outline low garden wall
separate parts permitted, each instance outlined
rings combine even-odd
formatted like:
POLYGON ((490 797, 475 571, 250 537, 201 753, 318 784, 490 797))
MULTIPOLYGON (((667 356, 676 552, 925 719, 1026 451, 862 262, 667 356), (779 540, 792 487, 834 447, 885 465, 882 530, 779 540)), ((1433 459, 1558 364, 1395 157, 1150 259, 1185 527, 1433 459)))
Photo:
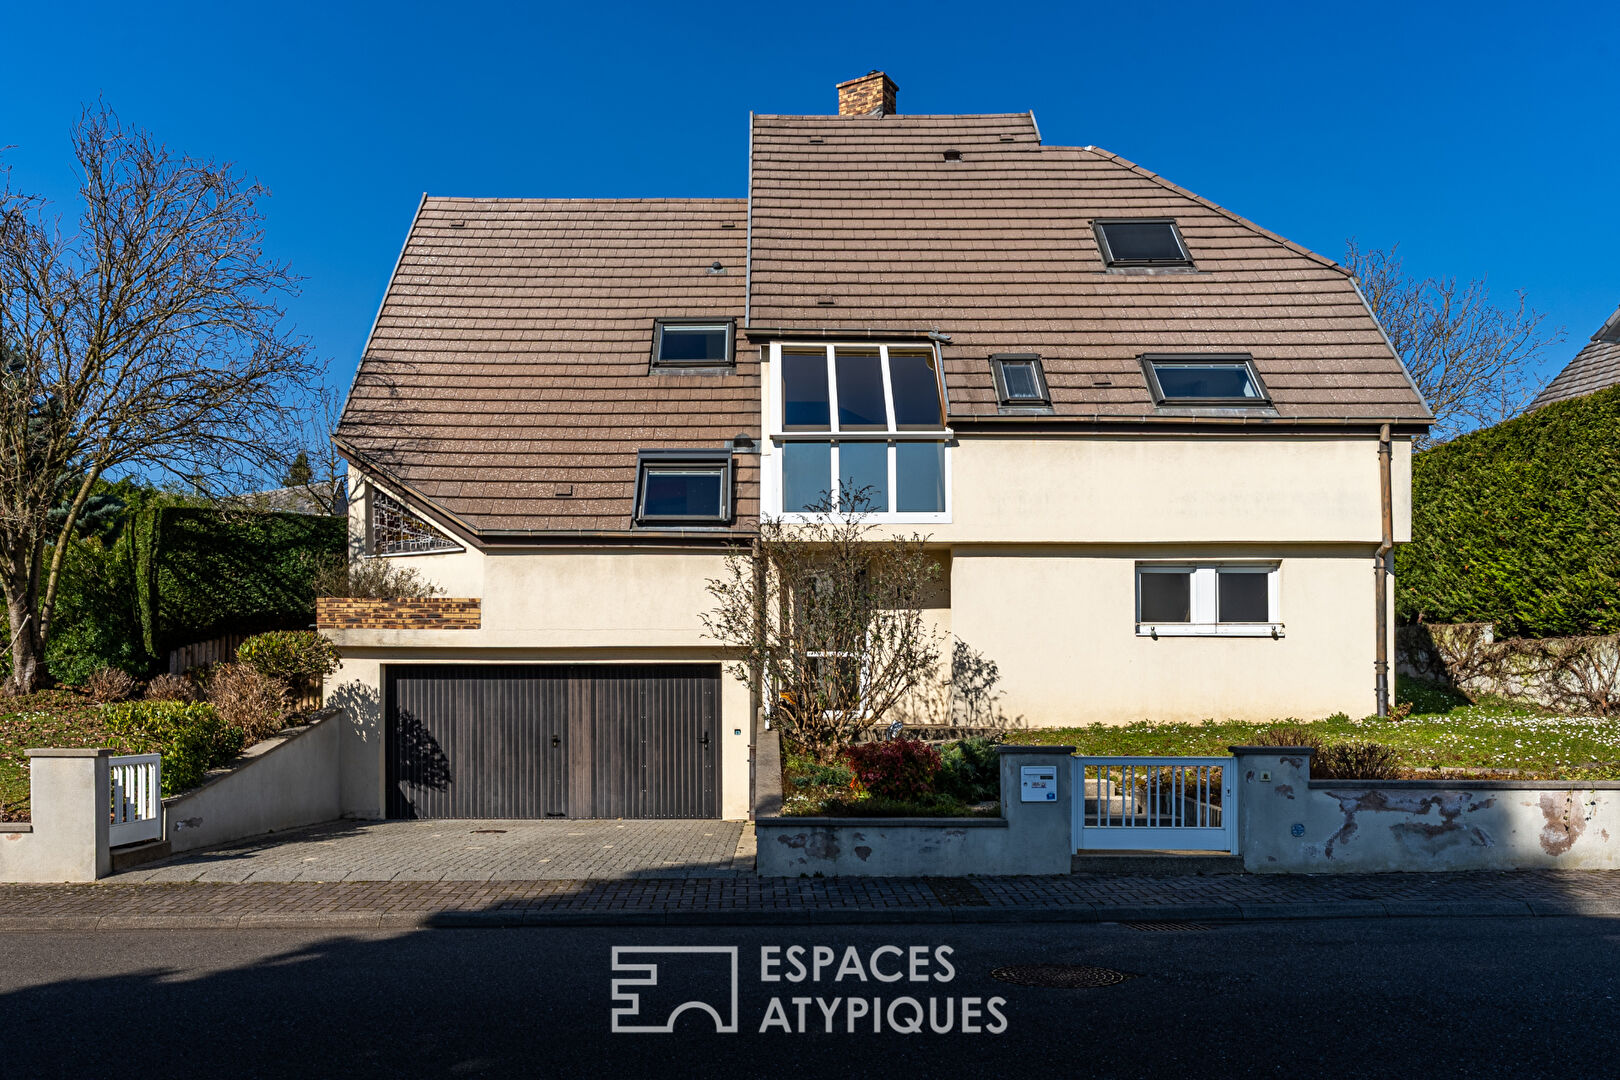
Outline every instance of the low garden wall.
POLYGON ((217 845, 234 840, 334 820, 340 816, 339 737, 343 726, 334 709, 316 716, 308 725, 287 730, 248 749, 231 767, 219 771, 194 790, 164 801, 166 836, 174 853, 217 845))
POLYGON ((1068 874, 1073 853, 1071 813, 1073 746, 999 746, 1001 813, 999 818, 870 818, 759 816, 755 821, 758 873, 762 876, 882 876, 887 877, 1068 874), (1023 767, 1051 767, 1056 786, 1051 798, 1023 801, 1023 767))
POLYGON ((1620 782, 1385 780, 1312 780, 1309 774, 1310 748, 1234 747, 1239 788, 1239 849, 1247 871, 1262 873, 1352 873, 1538 869, 1620 869, 1620 782))

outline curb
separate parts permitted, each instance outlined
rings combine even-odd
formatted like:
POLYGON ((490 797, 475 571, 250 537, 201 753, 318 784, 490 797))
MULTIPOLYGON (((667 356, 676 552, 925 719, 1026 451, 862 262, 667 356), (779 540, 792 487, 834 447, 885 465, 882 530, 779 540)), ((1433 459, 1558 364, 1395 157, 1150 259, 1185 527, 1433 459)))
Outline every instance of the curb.
POLYGON ((344 912, 66 916, 0 916, 0 932, 53 931, 325 929, 338 930, 403 930, 544 927, 708 927, 927 924, 981 925, 1019 923, 1101 923, 1139 921, 1253 922, 1351 918, 1620 917, 1620 901, 1528 901, 1483 899, 1434 901, 1330 901, 1318 903, 1188 904, 1028 908, 964 907, 735 910, 729 911, 670 910, 660 912, 537 910, 413 912, 344 912))

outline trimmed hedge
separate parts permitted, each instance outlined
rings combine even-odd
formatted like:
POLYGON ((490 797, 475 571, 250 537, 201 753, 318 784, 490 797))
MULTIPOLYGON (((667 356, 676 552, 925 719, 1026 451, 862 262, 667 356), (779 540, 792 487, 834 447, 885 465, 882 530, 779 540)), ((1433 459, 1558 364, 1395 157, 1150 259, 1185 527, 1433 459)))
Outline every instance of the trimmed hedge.
POLYGON ((1416 455, 1413 465, 1413 540, 1396 551, 1397 613, 1403 622, 1492 622, 1503 635, 1539 637, 1620 632, 1620 386, 1585 397, 1556 403, 1506 423, 1464 436, 1416 455))
POLYGON ((162 755, 161 794, 165 798, 199 786, 208 770, 230 761, 243 747, 244 737, 241 731, 226 724, 211 704, 168 701, 131 701, 104 707, 109 731, 125 740, 125 749, 140 753, 158 752, 162 755))
POLYGON ((277 512, 267 513, 233 512, 208 507, 164 506, 142 511, 125 533, 133 549, 136 598, 145 650, 159 658, 175 645, 237 631, 308 627, 314 620, 313 565, 321 557, 341 554, 347 547, 347 518, 277 512))

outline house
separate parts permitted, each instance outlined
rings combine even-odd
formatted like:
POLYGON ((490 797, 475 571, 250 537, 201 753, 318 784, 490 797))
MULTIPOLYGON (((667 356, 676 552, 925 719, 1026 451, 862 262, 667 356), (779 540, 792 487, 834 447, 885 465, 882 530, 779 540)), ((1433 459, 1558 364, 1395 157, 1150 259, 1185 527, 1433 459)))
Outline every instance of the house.
POLYGON ((1432 418, 1346 270, 1104 149, 1044 145, 1033 113, 914 117, 897 112, 894 82, 878 72, 840 85, 838 116, 751 116, 746 198, 585 200, 423 197, 374 325, 335 440, 351 464, 351 535, 355 558, 400 560, 444 590, 432 600, 323 602, 320 621, 346 657, 327 694, 351 711, 343 763, 345 812, 359 816, 745 816, 750 806, 750 747, 757 709, 700 622, 727 551, 747 541, 761 514, 794 517, 843 484, 871 488, 879 524, 928 534, 945 572, 929 618, 1000 666, 1004 710, 1028 725, 1371 714, 1389 652, 1391 582, 1377 560, 1408 534, 1410 447, 1432 418))
POLYGON ((1532 410, 1551 403, 1583 396, 1620 383, 1620 309, 1617 309, 1592 337, 1589 342, 1536 397, 1529 406, 1532 410))

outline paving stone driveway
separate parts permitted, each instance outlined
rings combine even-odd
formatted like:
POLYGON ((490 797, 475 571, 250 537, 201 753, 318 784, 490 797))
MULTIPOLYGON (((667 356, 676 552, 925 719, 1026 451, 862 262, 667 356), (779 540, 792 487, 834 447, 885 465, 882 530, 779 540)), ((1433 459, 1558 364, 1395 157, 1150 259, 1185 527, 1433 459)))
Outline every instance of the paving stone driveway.
POLYGON ((745 823, 716 821, 440 821, 337 822, 183 855, 103 879, 112 884, 155 882, 517 881, 556 879, 711 878, 754 874, 753 832, 745 823))

